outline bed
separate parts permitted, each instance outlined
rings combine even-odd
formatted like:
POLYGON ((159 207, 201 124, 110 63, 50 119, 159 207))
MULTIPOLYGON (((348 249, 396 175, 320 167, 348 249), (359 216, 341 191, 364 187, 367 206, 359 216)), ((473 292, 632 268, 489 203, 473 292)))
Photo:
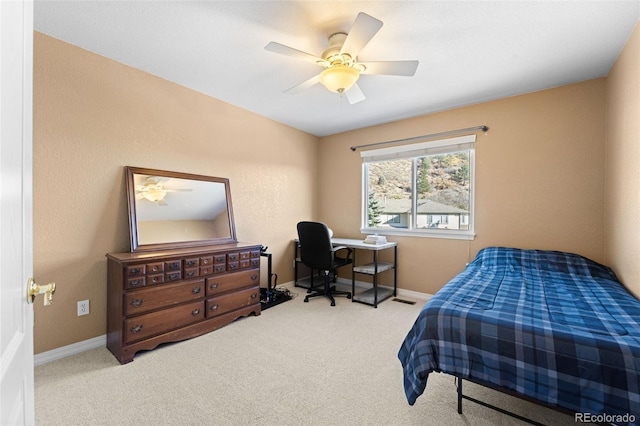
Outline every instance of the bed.
MULTIPOLYGON (((462 272, 449 282, 426 303, 402 344, 398 356, 403 367, 405 395, 411 406, 425 390, 429 373, 442 372, 456 376, 460 382, 465 379, 529 399, 567 412, 609 416, 613 423, 634 423, 640 420, 640 302, 624 288, 610 268, 576 254, 545 250, 529 250, 500 247, 488 247, 481 250, 473 261, 462 272)), ((461 412, 460 398, 457 410, 461 412)))

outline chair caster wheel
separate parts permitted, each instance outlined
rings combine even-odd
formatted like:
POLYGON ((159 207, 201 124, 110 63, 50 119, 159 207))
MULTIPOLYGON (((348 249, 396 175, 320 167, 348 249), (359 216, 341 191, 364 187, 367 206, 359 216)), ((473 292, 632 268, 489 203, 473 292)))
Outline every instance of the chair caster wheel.
POLYGON ((335 302, 331 302, 331 306, 335 306, 335 302))
POLYGON ((309 298, 307 297, 305 297, 304 301, 305 303, 309 301, 309 298))

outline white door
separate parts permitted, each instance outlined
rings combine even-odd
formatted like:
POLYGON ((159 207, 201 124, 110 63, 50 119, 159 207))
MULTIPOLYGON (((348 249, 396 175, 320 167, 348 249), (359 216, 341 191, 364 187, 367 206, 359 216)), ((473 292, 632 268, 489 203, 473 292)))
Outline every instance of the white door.
POLYGON ((34 424, 34 394, 33 309, 26 299, 27 281, 33 271, 32 222, 32 143, 33 5, 31 1, 0 0, 0 425, 34 424))

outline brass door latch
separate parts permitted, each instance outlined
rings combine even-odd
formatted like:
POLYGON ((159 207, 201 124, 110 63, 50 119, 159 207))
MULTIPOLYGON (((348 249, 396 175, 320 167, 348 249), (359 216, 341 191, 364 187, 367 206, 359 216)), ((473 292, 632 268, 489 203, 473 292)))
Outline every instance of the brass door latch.
POLYGON ((51 304, 53 300, 53 294, 55 293, 56 287, 55 282, 47 284, 42 286, 37 284, 33 278, 29 278, 28 282, 27 293, 27 303, 34 303, 35 297, 39 294, 44 294, 44 305, 46 306, 51 304))

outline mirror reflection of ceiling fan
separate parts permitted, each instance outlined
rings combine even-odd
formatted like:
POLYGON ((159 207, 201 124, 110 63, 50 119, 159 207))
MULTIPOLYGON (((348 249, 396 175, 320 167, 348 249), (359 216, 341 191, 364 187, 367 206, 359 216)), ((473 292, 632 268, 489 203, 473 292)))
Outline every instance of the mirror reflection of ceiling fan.
POLYGON ((358 55, 383 25, 382 21, 361 12, 357 16, 348 34, 339 32, 329 36, 329 47, 322 53, 321 57, 298 50, 275 42, 271 42, 265 46, 266 50, 303 60, 324 67, 322 72, 308 80, 285 91, 285 93, 295 94, 304 89, 320 83, 329 90, 340 94, 344 93, 350 104, 354 104, 365 99, 364 94, 356 82, 361 74, 411 76, 415 74, 418 64, 418 60, 396 61, 358 62, 358 55))
POLYGON ((169 179, 167 178, 161 178, 154 176, 148 176, 145 180, 144 185, 136 185, 136 200, 145 199, 160 206, 164 206, 168 205, 164 198, 168 192, 191 192, 193 189, 185 188, 168 188, 164 186, 169 179))

